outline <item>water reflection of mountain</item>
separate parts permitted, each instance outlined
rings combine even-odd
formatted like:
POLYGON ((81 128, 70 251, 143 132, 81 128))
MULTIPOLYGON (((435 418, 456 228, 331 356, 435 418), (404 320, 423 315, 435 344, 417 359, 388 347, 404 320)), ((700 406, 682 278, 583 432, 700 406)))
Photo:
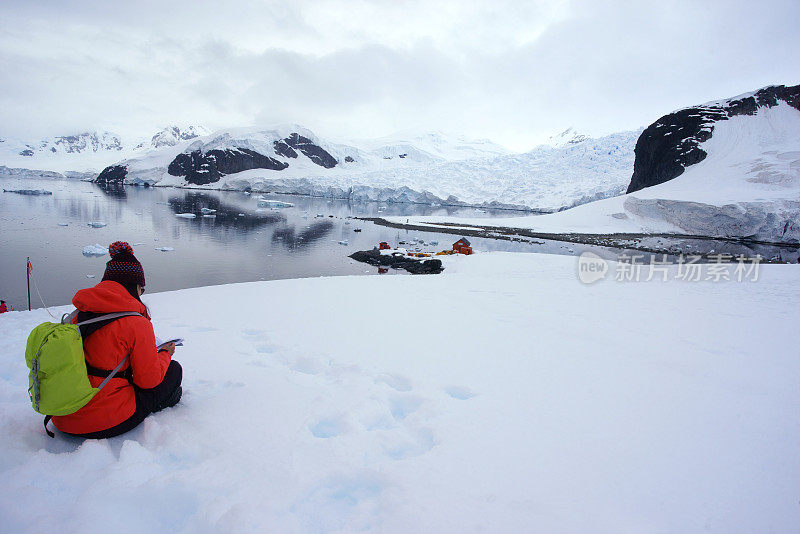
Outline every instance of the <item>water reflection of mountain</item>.
POLYGON ((96 182, 95 186, 101 191, 108 196, 114 198, 118 199, 123 200, 127 198, 127 194, 125 188, 125 186, 119 183, 109 183, 97 184, 96 182))
POLYGON ((200 225, 206 219, 213 220, 215 225, 226 229, 231 228, 248 231, 258 229, 266 225, 274 224, 286 220, 282 214, 270 211, 258 211, 254 213, 245 208, 222 203, 217 197, 203 193, 195 192, 188 192, 182 197, 173 197, 169 199, 168 204, 173 213, 192 213, 196 215, 196 219, 188 220, 200 225), (204 215, 213 215, 213 217, 204 217, 204 215))
POLYGON ((298 233, 293 225, 279 228, 274 231, 272 238, 273 242, 282 244, 289 250, 306 247, 323 238, 330 233, 334 226, 330 220, 320 221, 321 222, 312 223, 309 227, 298 233))

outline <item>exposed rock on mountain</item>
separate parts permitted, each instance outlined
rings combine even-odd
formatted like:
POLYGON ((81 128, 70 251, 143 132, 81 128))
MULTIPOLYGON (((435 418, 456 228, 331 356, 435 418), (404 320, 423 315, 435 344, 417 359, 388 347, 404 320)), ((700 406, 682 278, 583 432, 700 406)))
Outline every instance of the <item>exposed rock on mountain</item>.
POLYGON ((335 167, 338 162, 335 158, 322 148, 314 144, 311 140, 296 133, 292 133, 290 136, 283 140, 288 146, 299 150, 316 164, 328 169, 335 167))
POLYGON ((111 185, 109 184, 121 185, 127 175, 127 167, 118 165, 106 167, 94 181, 99 184, 104 185, 111 185))
POLYGON ((245 148, 214 150, 204 153, 199 150, 179 154, 169 165, 167 170, 170 175, 184 177, 190 183, 196 185, 203 185, 219 181, 222 176, 253 169, 259 169, 282 170, 288 167, 288 163, 281 162, 273 158, 245 148))
POLYGON ((636 143, 634 169, 627 193, 666 182, 682 174, 686 168, 705 159, 708 154, 699 145, 712 137, 715 123, 728 120, 732 117, 743 115, 755 115, 759 108, 771 108, 777 106, 779 102, 783 102, 800 111, 800 85, 789 87, 780 85, 766 87, 754 92, 730 99, 687 108, 665 115, 646 128, 636 143))

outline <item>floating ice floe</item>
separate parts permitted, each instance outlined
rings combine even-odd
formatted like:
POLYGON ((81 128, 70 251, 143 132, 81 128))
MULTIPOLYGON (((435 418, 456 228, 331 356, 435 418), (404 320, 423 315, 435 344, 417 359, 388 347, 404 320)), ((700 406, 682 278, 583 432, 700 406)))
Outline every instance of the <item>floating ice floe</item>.
POLYGON ((146 243, 140 242, 136 243, 133 243, 132 246, 141 246, 145 244, 146 243))
POLYGON ((212 214, 214 213, 210 214, 203 214, 202 217, 207 218, 216 218, 216 214, 212 214))
POLYGON ((211 214, 216 213, 216 211, 218 210, 209 208, 203 207, 199 210, 204 214, 211 214))
POLYGON ((175 251, 174 250, 174 248, 172 247, 158 247, 154 249, 163 252, 175 251))
POLYGON ((94 221, 87 223, 89 227, 96 228, 101 228, 107 226, 107 223, 99 221, 94 221))
POLYGON ((83 255, 88 257, 97 256, 102 256, 108 254, 108 247, 98 244, 88 245, 83 248, 82 253, 83 255))
POLYGON ((196 214, 192 213, 177 213, 179 214, 175 214, 175 216, 181 218, 192 219, 196 218, 196 214))
POLYGON ((3 192, 16 193, 16 194, 37 196, 44 195, 52 195, 52 192, 47 190, 41 189, 31 190, 33 189, 14 189, 10 190, 6 189, 3 189, 3 192))
POLYGON ((339 239, 338 244, 348 246, 346 245, 350 245, 349 244, 348 240, 340 240, 339 239))
POLYGON ((287 208, 294 207, 294 204, 277 200, 260 197, 258 200, 257 205, 258 207, 279 208, 287 208))
POLYGON ((59 221, 58 226, 67 226, 70 224, 65 222, 64 222, 60 222, 59 221))
POLYGON ((93 274, 86 274, 86 278, 95 278, 95 275, 93 274))

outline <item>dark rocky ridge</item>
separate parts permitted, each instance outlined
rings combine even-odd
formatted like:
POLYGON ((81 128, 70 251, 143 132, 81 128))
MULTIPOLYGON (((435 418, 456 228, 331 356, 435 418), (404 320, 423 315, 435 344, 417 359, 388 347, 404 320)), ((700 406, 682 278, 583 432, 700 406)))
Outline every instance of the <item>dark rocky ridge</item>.
POLYGON ((169 165, 167 170, 170 175, 185 177, 188 182, 195 185, 204 185, 218 181, 222 176, 253 169, 260 169, 283 170, 290 165, 252 150, 241 148, 236 149, 214 150, 204 153, 198 150, 188 153, 179 154, 169 165))
POLYGON ((292 133, 290 136, 280 141, 275 142, 276 153, 281 154, 278 150, 278 144, 281 143, 281 149, 294 154, 288 157, 296 158, 297 154, 293 149, 299 150, 316 164, 329 169, 337 165, 338 161, 326 151, 320 147, 314 144, 311 140, 296 133, 292 133))
POLYGON ((800 111, 800 85, 789 87, 780 85, 766 87, 757 91, 753 95, 737 99, 732 99, 717 105, 696 106, 680 110, 663 116, 643 131, 636 144, 634 169, 631 181, 626 192, 629 193, 668 181, 682 174, 687 167, 703 160, 708 155, 698 145, 712 137, 715 122, 739 115, 754 115, 760 107, 774 107, 781 101, 800 111))
MULTIPOLYGON (((188 182, 195 185, 204 185, 219 181, 222 176, 253 169, 284 170, 289 164, 247 148, 228 148, 226 149, 217 149, 204 153, 200 150, 179 154, 169 165, 167 171, 170 175, 185 177, 188 182)), ((326 168, 332 168, 338 164, 337 160, 322 148, 314 144, 311 140, 293 132, 290 136, 274 142, 273 147, 276 155, 294 159, 298 157, 298 150, 316 164, 326 168)))
POLYGON ((128 170, 126 166, 118 165, 111 165, 113 166, 106 167, 97 177, 94 181, 101 185, 121 185, 127 175, 128 170))

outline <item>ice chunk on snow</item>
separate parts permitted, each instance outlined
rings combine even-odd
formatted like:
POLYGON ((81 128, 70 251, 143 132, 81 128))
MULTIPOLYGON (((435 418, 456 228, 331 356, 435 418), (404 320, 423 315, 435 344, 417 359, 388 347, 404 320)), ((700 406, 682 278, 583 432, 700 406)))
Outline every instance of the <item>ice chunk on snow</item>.
POLYGON ((188 219, 192 219, 196 218, 196 214, 192 213, 179 213, 175 215, 177 216, 176 217, 184 218, 188 219))
POLYGON ((95 256, 102 256, 108 253, 108 247, 98 244, 88 245, 83 248, 82 253, 83 255, 88 257, 95 256))

